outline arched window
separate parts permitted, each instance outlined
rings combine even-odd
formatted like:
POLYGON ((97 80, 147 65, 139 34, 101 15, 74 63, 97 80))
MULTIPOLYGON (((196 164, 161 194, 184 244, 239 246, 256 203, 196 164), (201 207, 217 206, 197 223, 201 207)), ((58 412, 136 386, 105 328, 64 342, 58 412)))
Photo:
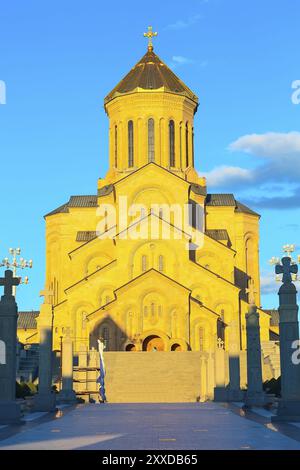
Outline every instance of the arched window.
POLYGON ((256 258, 258 250, 254 238, 251 236, 249 236, 246 241, 245 244, 246 265, 246 271, 247 275, 251 277, 255 277, 256 271, 256 258))
POLYGON ((155 315, 155 304, 153 303, 151 303, 151 316, 154 317, 155 315))
POLYGON ((160 272, 163 272, 164 268, 164 259, 162 255, 159 256, 158 265, 159 265, 158 267, 160 272))
POLYGON ((81 323, 83 331, 85 328, 86 330, 87 318, 87 313, 83 312, 81 318, 81 323))
POLYGON ((128 165, 129 167, 133 167, 134 163, 134 137, 133 122, 131 119, 128 123, 128 165))
POLYGON ((201 327, 199 329, 199 348, 200 352, 203 352, 204 350, 204 329, 205 328, 201 327))
POLYGON ((169 123, 169 159, 170 167, 174 167, 175 165, 175 125, 173 120, 170 120, 169 123))
POLYGON ((147 269, 147 257, 148 256, 144 255, 142 257, 142 270, 144 273, 147 269))
POLYGON ((116 169, 117 168, 118 162, 118 130, 117 125, 115 125, 114 134, 114 151, 115 149, 114 156, 115 161, 114 165, 116 169))
POLYGON ((186 132, 185 130, 186 138, 186 167, 190 166, 189 165, 189 136, 188 123, 186 123, 186 132))
POLYGON ((154 119, 150 118, 148 121, 148 162, 154 162, 155 160, 155 146, 154 123, 154 119))

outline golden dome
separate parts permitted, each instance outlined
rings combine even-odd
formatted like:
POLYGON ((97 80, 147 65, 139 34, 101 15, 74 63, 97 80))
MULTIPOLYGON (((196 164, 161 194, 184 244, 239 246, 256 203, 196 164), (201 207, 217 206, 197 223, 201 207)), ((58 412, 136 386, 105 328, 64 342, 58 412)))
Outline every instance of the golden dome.
POLYGON ((198 105, 198 98, 173 72, 153 51, 153 48, 148 48, 148 50, 142 58, 106 97, 104 101, 105 105, 110 101, 117 97, 137 91, 137 89, 146 90, 155 90, 166 91, 164 92, 185 96, 198 105))

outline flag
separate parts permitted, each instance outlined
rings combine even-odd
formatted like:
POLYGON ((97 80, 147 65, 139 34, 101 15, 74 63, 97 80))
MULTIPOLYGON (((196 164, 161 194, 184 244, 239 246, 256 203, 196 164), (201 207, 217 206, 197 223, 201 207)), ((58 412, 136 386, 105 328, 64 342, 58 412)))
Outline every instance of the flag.
POLYGON ((104 402, 106 401, 105 386, 105 376, 106 372, 105 369, 105 365, 103 353, 104 349, 104 343, 100 340, 98 340, 98 344, 100 363, 100 372, 99 376, 97 380, 97 383, 99 383, 99 393, 102 400, 104 402))

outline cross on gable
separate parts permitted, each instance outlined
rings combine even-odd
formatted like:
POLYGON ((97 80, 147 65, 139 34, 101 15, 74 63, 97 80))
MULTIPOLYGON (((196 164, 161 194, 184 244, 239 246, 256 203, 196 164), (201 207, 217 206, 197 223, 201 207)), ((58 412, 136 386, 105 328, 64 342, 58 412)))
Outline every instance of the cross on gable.
POLYGON ((224 341, 220 338, 218 338, 217 341, 217 345, 218 349, 224 349, 224 341))
POLYGON ((281 264, 277 264, 275 267, 275 273, 278 274, 283 274, 282 282, 285 283, 291 283, 292 281, 292 274, 297 274, 298 272, 298 268, 297 264, 292 264, 292 261, 290 257, 283 257, 281 261, 283 263, 281 264))
POLYGON ((13 272, 10 270, 6 270, 5 272, 5 276, 4 278, 0 278, 0 286, 4 286, 4 295, 7 296, 12 296, 13 286, 16 286, 20 284, 20 278, 13 277, 13 272))

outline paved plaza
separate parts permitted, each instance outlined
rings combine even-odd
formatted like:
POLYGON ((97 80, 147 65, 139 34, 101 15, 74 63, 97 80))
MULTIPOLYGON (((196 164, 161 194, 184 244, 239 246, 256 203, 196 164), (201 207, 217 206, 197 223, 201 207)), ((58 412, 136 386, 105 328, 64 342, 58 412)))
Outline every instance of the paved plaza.
POLYGON ((271 413, 263 409, 246 413, 237 405, 223 405, 212 403, 185 404, 93 404, 61 409, 56 414, 36 413, 28 417, 26 423, 19 427, 0 426, 0 450, 7 449, 13 450, 22 449, 54 449, 133 450, 152 450, 158 449, 169 450, 254 449, 258 450, 295 449, 300 450, 300 428, 298 424, 274 425, 270 423, 271 413))

